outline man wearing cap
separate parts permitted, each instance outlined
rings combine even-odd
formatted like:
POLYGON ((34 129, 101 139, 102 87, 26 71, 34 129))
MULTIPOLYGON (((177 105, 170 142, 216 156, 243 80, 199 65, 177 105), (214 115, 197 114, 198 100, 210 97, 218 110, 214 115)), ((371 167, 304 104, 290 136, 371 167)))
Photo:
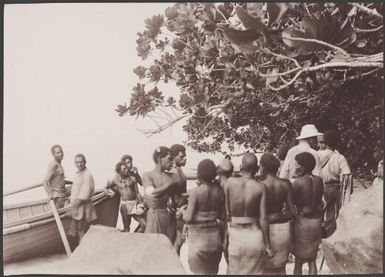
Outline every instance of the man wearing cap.
POLYGON ((320 164, 320 160, 317 151, 312 148, 317 144, 317 138, 320 134, 317 129, 313 124, 307 124, 302 127, 300 136, 296 138, 299 141, 297 145, 291 148, 288 152, 280 171, 279 178, 283 179, 287 179, 291 181, 296 177, 296 172, 298 165, 295 159, 296 155, 302 152, 307 152, 311 153, 314 157, 316 161, 316 165, 312 173, 314 175, 319 176, 321 171, 320 164))

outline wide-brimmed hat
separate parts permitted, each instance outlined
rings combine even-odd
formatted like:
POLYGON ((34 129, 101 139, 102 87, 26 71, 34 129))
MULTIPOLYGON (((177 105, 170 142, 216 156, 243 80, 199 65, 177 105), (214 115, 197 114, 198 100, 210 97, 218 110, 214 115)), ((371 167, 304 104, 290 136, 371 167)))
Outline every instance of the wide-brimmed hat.
POLYGON ((302 127, 300 136, 299 136, 296 138, 297 140, 302 139, 313 137, 315 137, 320 135, 323 133, 319 133, 315 125, 311 124, 307 124, 302 127))

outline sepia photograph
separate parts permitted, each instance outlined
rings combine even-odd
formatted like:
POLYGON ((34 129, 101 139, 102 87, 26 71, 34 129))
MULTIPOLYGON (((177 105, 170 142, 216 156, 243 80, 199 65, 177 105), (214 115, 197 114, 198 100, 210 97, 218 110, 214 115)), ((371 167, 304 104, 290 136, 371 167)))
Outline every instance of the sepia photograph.
POLYGON ((383 257, 384 57, 383 26, 384 6, 382 2, 138 2, 52 3, 21 0, 4 4, 3 50, 3 271, 3 275, 48 274, 94 275, 99 274, 298 275, 383 274, 383 257))

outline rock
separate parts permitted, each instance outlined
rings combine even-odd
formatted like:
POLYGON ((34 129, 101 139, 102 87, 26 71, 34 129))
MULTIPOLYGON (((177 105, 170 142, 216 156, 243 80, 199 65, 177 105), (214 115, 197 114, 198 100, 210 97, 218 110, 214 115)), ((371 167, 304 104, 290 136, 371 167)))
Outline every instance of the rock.
POLYGON ((175 250, 167 237, 162 234, 123 233, 116 229, 99 225, 93 225, 83 238, 82 242, 68 259, 62 266, 62 274, 186 274, 175 250))
POLYGON ((330 237, 322 241, 322 247, 325 254, 325 260, 332 273, 339 274, 349 274, 353 273, 358 274, 379 273, 383 273, 383 183, 377 183, 365 190, 352 195, 350 202, 345 204, 341 209, 339 218, 337 220, 337 231, 330 237))

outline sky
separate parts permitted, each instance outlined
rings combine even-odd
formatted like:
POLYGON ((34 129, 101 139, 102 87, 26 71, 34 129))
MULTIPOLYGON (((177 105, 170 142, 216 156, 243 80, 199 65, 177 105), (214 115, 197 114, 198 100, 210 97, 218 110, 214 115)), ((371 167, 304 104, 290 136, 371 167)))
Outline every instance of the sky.
MULTIPOLYGON (((158 145, 168 146, 185 141, 188 137, 182 130, 183 120, 170 129, 148 138, 137 130, 137 128, 154 128, 153 123, 128 116, 119 117, 115 109, 117 105, 128 102, 133 88, 139 80, 132 70, 137 66, 146 64, 136 54, 136 34, 144 29, 144 19, 164 11, 171 3, 106 3, 77 4, 31 4, 5 5, 4 12, 4 119, 3 142, 3 191, 10 191, 16 188, 41 182, 51 159, 50 147, 54 144, 62 145, 64 152, 63 165, 67 179, 72 180, 76 170, 72 158, 79 152, 85 154, 88 167, 94 175, 97 186, 102 186, 112 177, 115 164, 123 154, 131 153, 140 172, 151 170, 154 166, 151 155, 158 145)), ((220 154, 214 156, 195 152, 188 148, 188 159, 186 168, 196 168, 198 161, 209 156, 217 163, 223 158, 220 154)), ((168 85, 163 87, 168 93, 177 97, 179 92, 176 86, 168 85)))

